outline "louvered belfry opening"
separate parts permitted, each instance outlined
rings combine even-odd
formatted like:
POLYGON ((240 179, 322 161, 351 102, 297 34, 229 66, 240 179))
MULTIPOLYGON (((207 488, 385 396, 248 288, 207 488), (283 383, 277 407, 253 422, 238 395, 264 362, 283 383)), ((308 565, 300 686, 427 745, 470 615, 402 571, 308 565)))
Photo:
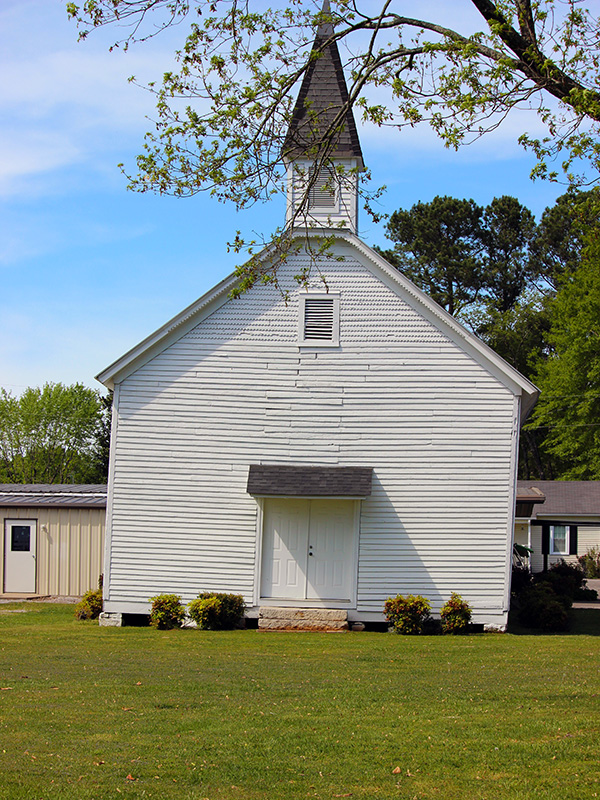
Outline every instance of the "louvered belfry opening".
POLYGON ((334 208, 336 203, 335 177, 332 169, 324 165, 319 171, 310 190, 310 208, 334 208))
POLYGON ((333 298, 312 298, 308 297, 305 299, 304 314, 304 340, 312 340, 331 341, 334 337, 334 302, 333 298))

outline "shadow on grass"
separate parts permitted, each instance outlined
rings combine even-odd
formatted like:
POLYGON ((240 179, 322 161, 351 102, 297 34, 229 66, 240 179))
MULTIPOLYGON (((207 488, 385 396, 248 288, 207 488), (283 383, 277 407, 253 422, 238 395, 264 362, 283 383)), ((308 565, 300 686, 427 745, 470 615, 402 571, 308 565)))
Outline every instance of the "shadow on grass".
POLYGON ((525 627, 519 624, 516 613, 511 612, 509 616, 508 627, 507 633, 515 635, 532 635, 536 636, 577 635, 600 636, 600 608, 575 608, 571 610, 571 625, 570 630, 561 632, 551 633, 525 627))

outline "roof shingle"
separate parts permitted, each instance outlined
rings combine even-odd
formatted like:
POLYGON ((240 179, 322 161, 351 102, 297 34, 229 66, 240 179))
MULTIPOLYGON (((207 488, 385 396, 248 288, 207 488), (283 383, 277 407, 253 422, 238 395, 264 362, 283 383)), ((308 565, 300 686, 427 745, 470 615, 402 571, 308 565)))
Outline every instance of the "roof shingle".
POLYGON ((517 485, 518 494, 522 494, 526 489, 535 488, 541 491, 546 498, 544 504, 535 506, 533 516, 539 516, 550 517, 559 515, 600 515, 600 481, 534 481, 518 480, 517 485))
POLYGON ((251 465, 249 470, 247 492, 252 495, 300 497, 365 497, 371 495, 372 467, 332 467, 293 465, 251 465))
MULTIPOLYGON (((289 158, 312 156, 323 138, 327 139, 332 133, 332 148, 327 154, 339 158, 357 158, 362 168, 362 151, 351 107, 345 111, 341 124, 335 124, 336 119, 348 101, 348 91, 336 40, 327 43, 333 32, 333 24, 324 22, 318 29, 311 53, 310 61, 299 92, 283 147, 283 154, 289 158)), ((323 7, 323 13, 328 13, 328 3, 323 7)))

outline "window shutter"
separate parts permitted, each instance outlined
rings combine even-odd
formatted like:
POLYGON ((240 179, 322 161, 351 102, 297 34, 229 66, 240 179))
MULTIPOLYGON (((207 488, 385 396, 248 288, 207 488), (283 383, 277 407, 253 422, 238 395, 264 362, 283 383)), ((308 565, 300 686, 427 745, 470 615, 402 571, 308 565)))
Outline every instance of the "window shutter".
POLYGON ((578 541, 577 542, 578 532, 578 528, 574 524, 569 527, 569 555, 577 555, 578 541))
POLYGON ((311 340, 332 341, 334 337, 334 302, 333 298, 311 298, 307 297, 305 300, 304 311, 304 340, 311 340))
POLYGON ((331 209, 335 207, 336 200, 335 183, 335 177, 332 170, 327 167, 323 167, 319 172, 310 191, 310 208, 318 208, 331 209))
POLYGON ((541 544, 542 546, 542 555, 548 555, 550 551, 550 527, 547 523, 542 526, 541 544))

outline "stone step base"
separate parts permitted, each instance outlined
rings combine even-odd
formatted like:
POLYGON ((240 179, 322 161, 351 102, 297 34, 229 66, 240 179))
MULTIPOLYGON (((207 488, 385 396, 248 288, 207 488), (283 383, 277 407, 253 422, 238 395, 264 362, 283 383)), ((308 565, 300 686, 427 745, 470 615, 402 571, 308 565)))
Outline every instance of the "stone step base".
POLYGON ((313 609, 302 609, 282 607, 259 607, 258 630, 286 630, 339 631, 348 630, 347 610, 313 609))

